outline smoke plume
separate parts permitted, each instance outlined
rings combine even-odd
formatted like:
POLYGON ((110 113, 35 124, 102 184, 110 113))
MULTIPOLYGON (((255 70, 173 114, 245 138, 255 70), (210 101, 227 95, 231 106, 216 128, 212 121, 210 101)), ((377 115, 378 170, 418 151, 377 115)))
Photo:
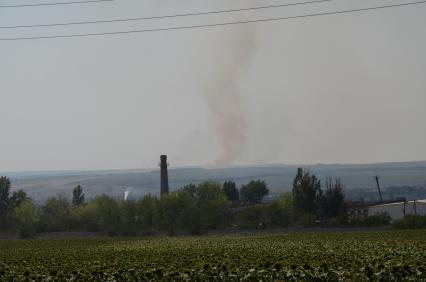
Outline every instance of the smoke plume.
POLYGON ((246 26, 226 34, 225 38, 220 39, 225 49, 218 53, 218 61, 213 62, 213 72, 206 85, 205 93, 207 105, 209 112, 209 128, 213 137, 215 142, 216 152, 215 158, 211 165, 214 167, 221 167, 235 163, 240 159, 246 148, 247 120, 248 112, 244 98, 239 91, 241 79, 249 68, 256 50, 256 44, 255 31, 251 26, 246 26))
POLYGON ((132 191, 133 187, 128 187, 124 193, 124 201, 127 201, 131 191, 132 191))

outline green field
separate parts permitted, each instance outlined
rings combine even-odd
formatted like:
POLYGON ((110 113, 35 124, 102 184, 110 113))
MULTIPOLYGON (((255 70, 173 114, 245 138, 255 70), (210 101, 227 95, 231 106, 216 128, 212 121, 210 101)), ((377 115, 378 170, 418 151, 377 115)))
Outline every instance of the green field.
POLYGON ((232 235, 226 236, 143 238, 119 239, 120 238, 38 240, 16 241, 0 241, 0 281, 20 281, 24 280, 47 281, 145 281, 154 280, 241 281, 273 281, 298 281, 302 280, 317 281, 364 281, 368 279, 386 281, 426 281, 426 229, 415 231, 391 231, 328 233, 296 233, 280 235, 232 235))

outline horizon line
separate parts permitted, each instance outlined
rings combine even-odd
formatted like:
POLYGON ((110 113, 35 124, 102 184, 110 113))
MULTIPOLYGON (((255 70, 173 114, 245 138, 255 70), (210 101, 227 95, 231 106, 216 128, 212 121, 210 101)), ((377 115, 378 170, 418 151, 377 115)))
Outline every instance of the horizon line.
MULTIPOLYGON (((426 163, 426 160, 410 160, 408 161, 396 161, 368 162, 362 163, 358 162, 350 163, 352 162, 343 163, 345 162, 315 163, 281 163, 277 162, 252 164, 237 164, 218 167, 212 167, 208 165, 185 165, 170 167, 170 170, 181 169, 197 169, 214 170, 227 169, 251 167, 262 167, 285 166, 293 167, 320 166, 339 166, 374 165, 399 164, 420 163, 426 163)), ((141 167, 139 168, 116 168, 94 169, 57 169, 59 170, 52 169, 30 170, 22 170, 0 171, 0 175, 5 174, 23 174, 28 173, 28 174, 51 173, 79 173, 102 172, 136 171, 155 171, 159 169, 156 167, 141 167)))

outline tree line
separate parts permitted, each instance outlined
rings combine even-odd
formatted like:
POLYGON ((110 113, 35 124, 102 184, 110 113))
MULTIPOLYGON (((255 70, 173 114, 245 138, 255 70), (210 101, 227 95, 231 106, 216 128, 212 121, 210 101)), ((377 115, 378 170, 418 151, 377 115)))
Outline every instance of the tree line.
POLYGON ((5 177, 0 177, 0 230, 18 231, 21 237, 34 237, 36 233, 49 232, 82 231, 101 232, 113 235, 128 235, 147 234, 157 231, 166 231, 171 235, 179 231, 188 231, 192 234, 199 234, 204 231, 214 229, 221 229, 229 226, 232 216, 232 206, 241 205, 259 204, 268 191, 265 181, 252 181, 238 190, 234 182, 228 181, 222 184, 211 182, 203 182, 198 185, 190 184, 159 198, 149 194, 138 200, 121 201, 103 194, 86 201, 83 189, 80 185, 73 189, 71 199, 65 195, 59 195, 49 198, 42 204, 38 204, 21 190, 11 193, 11 181, 5 177))
MULTIPOLYGON (((22 191, 10 193, 11 184, 9 178, 0 177, 0 230, 18 231, 22 238, 34 237, 37 233, 48 232, 65 232, 76 231, 101 232, 106 234, 127 236, 149 234, 157 232, 166 232, 171 235, 180 232, 187 232, 191 234, 200 234, 207 231, 234 228, 246 229, 297 226, 310 226, 316 222, 329 222, 346 226, 349 222, 345 212, 344 197, 340 180, 328 178, 323 189, 320 180, 308 171, 299 168, 294 179, 292 193, 285 193, 268 203, 264 203, 264 197, 270 193, 265 181, 254 180, 238 188, 235 182, 229 181, 221 183, 207 181, 199 184, 188 184, 173 192, 159 198, 149 194, 140 199, 126 201, 118 200, 106 195, 100 195, 88 200, 85 199, 83 188, 78 186, 73 189, 71 200, 65 194, 52 197, 42 204, 38 204, 22 191)), ((391 220, 379 218, 379 222, 391 220)), ((374 226, 376 221, 370 219, 374 226)))

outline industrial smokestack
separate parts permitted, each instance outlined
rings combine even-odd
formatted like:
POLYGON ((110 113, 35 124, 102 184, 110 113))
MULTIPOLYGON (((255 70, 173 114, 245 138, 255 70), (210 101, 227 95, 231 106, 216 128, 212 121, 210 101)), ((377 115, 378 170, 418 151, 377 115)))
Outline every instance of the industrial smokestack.
POLYGON ((168 173, 168 168, 167 170, 168 165, 167 160, 167 155, 161 155, 160 158, 160 162, 161 180, 161 188, 160 195, 162 196, 169 193, 168 173))

